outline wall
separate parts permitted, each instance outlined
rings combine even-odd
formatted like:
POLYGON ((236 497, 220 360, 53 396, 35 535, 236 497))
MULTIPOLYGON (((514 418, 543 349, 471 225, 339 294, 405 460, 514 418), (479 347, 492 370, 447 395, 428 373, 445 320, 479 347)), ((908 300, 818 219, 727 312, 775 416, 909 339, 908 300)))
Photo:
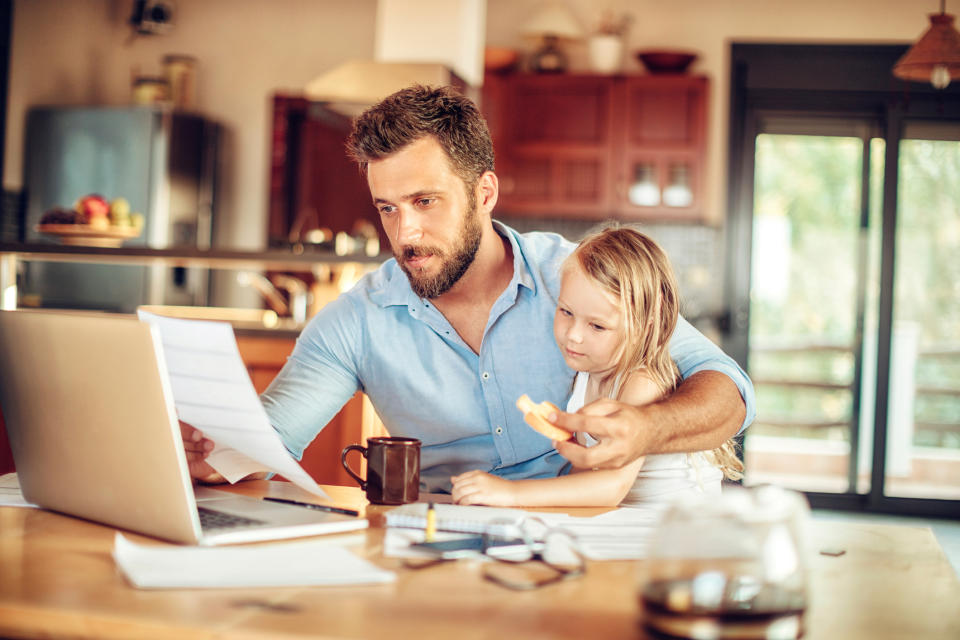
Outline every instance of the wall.
MULTIPOLYGON (((132 0, 16 0, 14 7, 9 103, 3 184, 8 190, 22 187, 22 131, 26 107, 35 104, 122 104, 128 100, 131 71, 158 72, 161 55, 172 52, 194 55, 199 59, 198 109, 222 121, 232 132, 221 192, 221 209, 229 218, 218 240, 238 248, 260 248, 265 242, 269 136, 269 96, 278 89, 297 91, 316 75, 350 58, 373 58, 376 0, 179 0, 176 26, 168 35, 130 39, 126 23, 132 0)), ((707 200, 711 221, 722 226, 725 202, 728 48, 730 41, 905 42, 914 40, 927 26, 926 14, 938 10, 935 0, 672 0, 666 3, 653 0, 567 0, 586 27, 594 25, 603 7, 630 13, 635 18, 628 36, 628 49, 663 47, 691 49, 701 53, 692 70, 712 77, 707 200)), ((530 49, 533 43, 521 35, 522 27, 541 0, 487 0, 487 44, 530 49)), ((574 68, 585 68, 585 46, 577 43, 571 48, 574 68)), ((624 69, 639 72, 639 64, 631 58, 624 69)))

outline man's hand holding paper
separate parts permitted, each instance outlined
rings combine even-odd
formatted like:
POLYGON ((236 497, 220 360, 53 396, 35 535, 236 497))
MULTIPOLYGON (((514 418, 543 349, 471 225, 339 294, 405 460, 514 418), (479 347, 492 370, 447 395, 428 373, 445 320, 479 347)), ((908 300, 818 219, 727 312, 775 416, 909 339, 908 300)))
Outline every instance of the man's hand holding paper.
POLYGON ((231 325, 226 323, 168 318, 140 311, 140 319, 154 326, 160 333, 166 365, 191 476, 202 481, 213 481, 219 475, 230 483, 266 471, 276 472, 315 495, 325 496, 324 492, 291 456, 270 424, 240 356, 231 325))

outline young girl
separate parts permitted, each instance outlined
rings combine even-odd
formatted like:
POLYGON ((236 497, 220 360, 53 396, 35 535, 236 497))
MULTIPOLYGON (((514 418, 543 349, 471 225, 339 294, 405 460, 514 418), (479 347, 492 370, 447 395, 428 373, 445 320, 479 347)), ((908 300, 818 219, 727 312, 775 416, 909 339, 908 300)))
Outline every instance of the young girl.
MULTIPOLYGON (((613 398, 628 404, 641 405, 655 401, 675 389, 680 376, 668 353, 668 343, 677 322, 679 302, 675 278, 665 254, 649 237, 628 227, 608 228, 584 239, 562 266, 561 288, 554 320, 554 336, 569 366, 578 372, 566 411, 573 412, 599 398, 613 398)), ((719 492, 721 477, 740 478, 743 466, 734 453, 732 440, 712 452, 648 455, 616 470, 572 470, 571 474, 550 478, 511 481, 477 470, 453 477, 453 499, 456 503, 507 506, 616 506, 672 498, 685 491, 719 492)), ((577 434, 577 439, 588 446, 596 442, 587 434, 577 434)))

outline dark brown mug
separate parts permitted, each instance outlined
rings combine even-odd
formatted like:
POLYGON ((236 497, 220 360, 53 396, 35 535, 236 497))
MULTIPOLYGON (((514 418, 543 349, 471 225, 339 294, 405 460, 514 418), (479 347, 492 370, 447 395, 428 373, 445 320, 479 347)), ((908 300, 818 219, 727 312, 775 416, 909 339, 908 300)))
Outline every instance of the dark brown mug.
POLYGON ((367 438, 367 447, 357 444, 350 444, 342 450, 341 459, 342 465, 366 493, 367 498, 371 503, 393 505, 415 502, 419 498, 420 440, 414 438, 392 437, 367 438), (367 480, 362 479, 350 469, 346 459, 348 453, 353 450, 358 450, 367 460, 367 480))

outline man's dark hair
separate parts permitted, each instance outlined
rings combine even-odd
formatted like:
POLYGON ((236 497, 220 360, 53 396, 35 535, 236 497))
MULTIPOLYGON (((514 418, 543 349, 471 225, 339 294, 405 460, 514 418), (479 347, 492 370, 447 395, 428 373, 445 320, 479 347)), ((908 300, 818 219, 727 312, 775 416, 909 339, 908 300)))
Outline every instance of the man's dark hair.
POLYGON ((483 172, 494 170, 494 152, 487 124, 475 103, 451 87, 429 87, 414 84, 389 96, 367 110, 356 119, 346 145, 349 156, 359 164, 361 172, 365 173, 369 162, 391 155, 411 143, 428 135, 435 137, 450 159, 454 172, 470 187, 475 186, 483 172))

